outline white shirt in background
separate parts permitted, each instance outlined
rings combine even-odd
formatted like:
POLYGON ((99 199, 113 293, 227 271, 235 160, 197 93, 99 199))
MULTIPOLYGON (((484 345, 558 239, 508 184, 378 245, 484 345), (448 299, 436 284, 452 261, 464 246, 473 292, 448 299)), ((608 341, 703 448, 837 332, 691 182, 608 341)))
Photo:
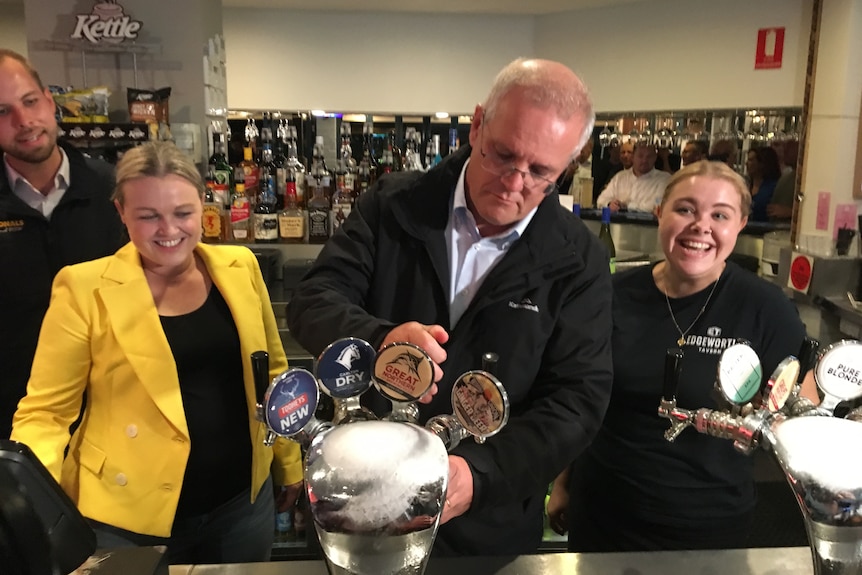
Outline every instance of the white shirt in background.
POLYGON ((626 169, 616 174, 597 198, 597 208, 606 207, 612 200, 616 200, 625 205, 629 211, 652 212, 661 199, 671 175, 665 172, 655 169, 638 177, 634 175, 632 169, 626 169))

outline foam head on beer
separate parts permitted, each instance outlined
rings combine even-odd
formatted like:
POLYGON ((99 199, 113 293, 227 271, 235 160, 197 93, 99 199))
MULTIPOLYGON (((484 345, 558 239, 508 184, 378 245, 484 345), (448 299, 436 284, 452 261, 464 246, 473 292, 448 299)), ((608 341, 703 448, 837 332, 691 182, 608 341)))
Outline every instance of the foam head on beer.
POLYGON ((348 530, 366 532, 385 528, 406 518, 421 515, 436 516, 442 506, 448 474, 448 455, 441 441, 427 430, 410 424, 379 421, 367 421, 338 426, 325 434, 311 449, 318 453, 310 453, 308 465, 309 489, 313 499, 326 506, 325 521, 339 523, 348 530))

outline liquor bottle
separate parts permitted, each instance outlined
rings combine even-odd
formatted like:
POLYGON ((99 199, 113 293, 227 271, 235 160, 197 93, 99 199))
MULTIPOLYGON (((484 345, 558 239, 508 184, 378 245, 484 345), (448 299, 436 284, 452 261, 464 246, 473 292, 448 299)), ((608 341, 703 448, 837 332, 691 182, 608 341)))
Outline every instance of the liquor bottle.
POLYGON ((287 167, 294 172, 294 176, 296 187, 297 206, 301 209, 305 209, 306 199, 306 175, 307 171, 304 164, 298 156, 297 141, 297 131, 295 126, 289 126, 289 135, 287 151, 288 156, 287 161, 287 167))
POLYGON ((275 170, 276 194, 277 200, 276 204, 279 209, 285 205, 286 173, 287 173, 287 157, 285 154, 287 136, 285 135, 287 131, 280 122, 278 129, 278 135, 275 140, 273 159, 272 162, 275 170))
POLYGON ((332 179, 332 174, 326 165, 325 158, 325 148, 323 136, 316 136, 313 148, 312 164, 309 171, 308 186, 322 187, 324 196, 329 200, 331 196, 333 184, 332 179))
POLYGON ((363 159, 367 156, 370 163, 370 167, 372 174, 372 178, 374 181, 379 173, 379 161, 374 152, 374 140, 373 123, 369 120, 365 122, 363 129, 363 159))
POLYGON ((274 243, 278 242, 278 213, 275 208, 275 198, 269 195, 265 195, 260 198, 255 209, 253 218, 254 236, 255 243, 274 243))
POLYGON ((394 171, 393 158, 393 154, 391 149, 388 148, 383 150, 382 157, 380 165, 380 172, 379 172, 381 176, 390 173, 394 171))
POLYGON ((344 188, 350 192, 352 198, 356 196, 356 186, 357 164, 353 156, 352 147, 350 143, 351 128, 349 123, 342 123, 341 128, 341 147, 339 155, 340 159, 344 162, 344 188))
POLYGON ((610 208, 607 207, 602 208, 601 225, 599 233, 599 239, 607 248, 609 255, 609 264, 611 273, 615 273, 615 248, 610 229, 610 208))
POLYGON ((387 147, 392 165, 392 171, 399 172, 403 170, 403 156, 401 151, 396 142, 396 135, 394 130, 390 130, 387 147))
POLYGON ((418 135, 414 127, 407 128, 405 139, 405 148, 404 171, 424 171, 422 165, 420 156, 416 148, 416 137, 418 135))
POLYGON ((442 157, 440 151, 440 136, 436 134, 432 138, 432 167, 437 165, 442 161, 442 157))
POLYGON ((223 221, 222 223, 223 204, 217 198, 215 191, 217 185, 214 166, 210 165, 207 173, 205 194, 202 212, 202 231, 201 240, 207 243, 217 243, 223 240, 223 221))
MULTIPOLYGON (((330 217, 331 215, 330 230, 330 234, 334 234, 341 226, 350 214, 353 203, 353 196, 350 190, 346 189, 344 182, 344 174, 346 170, 340 165, 336 169, 336 184, 335 189, 332 195, 330 217)), ((339 165, 343 160, 339 159, 339 165)))
POLYGON ((308 242, 311 244, 321 244, 326 242, 330 235, 329 231, 330 225, 330 214, 331 208, 329 199, 326 197, 323 186, 319 186, 315 185, 312 189, 312 195, 307 202, 308 226, 308 242))
POLYGON ((305 239, 306 217, 302 210, 298 204, 296 190, 296 179, 294 170, 288 170, 285 191, 285 205, 284 209, 280 211, 278 216, 279 232, 279 238, 282 243, 303 243, 305 239))
POLYGON ((266 195, 271 195, 277 211, 283 207, 283 191, 281 198, 279 198, 277 183, 277 169, 274 162, 273 155, 270 143, 267 142, 262 145, 261 160, 259 167, 259 197, 266 195), (279 199, 282 201, 279 205, 279 199))
POLYGON ((252 149, 249 145, 243 148, 243 160, 240 164, 244 179, 245 192, 251 203, 255 203, 260 192, 259 185, 259 165, 253 160, 252 149))
POLYGON ((371 141, 371 137, 368 133, 369 127, 367 123, 363 128, 364 133, 362 157, 358 163, 357 168, 357 179, 355 187, 355 197, 362 195, 376 180, 378 172, 377 167, 372 154, 371 141))
POLYGON ((246 192, 243 169, 238 167, 235 172, 235 186, 230 208, 230 225, 231 239, 238 242, 249 242, 249 225, 251 212, 249 199, 246 192))
POLYGON ((213 134, 213 154, 209 157, 208 165, 213 168, 214 180, 214 187, 213 191, 216 201, 220 202, 224 208, 229 206, 233 184, 233 170, 226 156, 226 146, 223 134, 217 132, 213 134))
POLYGON ((448 154, 451 154, 458 150, 460 143, 457 128, 449 128, 448 154))

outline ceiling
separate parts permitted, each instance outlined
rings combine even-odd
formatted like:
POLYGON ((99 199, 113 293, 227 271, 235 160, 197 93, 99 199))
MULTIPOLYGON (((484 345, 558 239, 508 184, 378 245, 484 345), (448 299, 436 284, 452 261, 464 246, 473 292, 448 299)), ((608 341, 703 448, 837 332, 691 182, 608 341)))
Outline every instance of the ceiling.
MULTIPOLYGON (((271 8, 318 11, 387 12, 439 13, 472 14, 480 13, 493 14, 513 14, 538 15, 637 2, 643 2, 648 0, 414 0, 221 0, 224 7, 271 8)), ((24 4, 24 0, 0 0, 0 4, 24 4)))

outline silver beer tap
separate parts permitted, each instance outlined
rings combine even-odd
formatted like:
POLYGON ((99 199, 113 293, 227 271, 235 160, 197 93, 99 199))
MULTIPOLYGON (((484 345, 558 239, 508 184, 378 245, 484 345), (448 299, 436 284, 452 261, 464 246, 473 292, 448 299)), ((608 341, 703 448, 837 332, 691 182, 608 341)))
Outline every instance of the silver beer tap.
MULTIPOLYGON (((815 575, 846 575, 862 573, 862 465, 857 465, 855 454, 862 443, 862 426, 858 425, 862 408, 853 409, 846 419, 833 417, 835 406, 862 396, 862 344, 854 341, 841 341, 816 354, 816 343, 807 341, 800 352, 802 362, 791 356, 782 361, 769 378, 758 403, 739 406, 745 415, 735 415, 719 410, 699 409, 695 411, 677 409, 674 397, 679 370, 677 350, 669 350, 666 362, 665 384, 658 414, 671 421, 666 437, 670 442, 689 424, 699 432, 715 437, 732 439, 737 450, 747 454, 759 446, 771 450, 785 474, 802 512, 811 549, 815 575), (799 396, 799 387, 816 355, 815 379, 826 404, 814 407, 811 401, 799 396)), ((723 353, 721 363, 732 366, 740 361, 731 346, 723 353)), ((740 381, 720 381, 721 387, 736 388, 740 381)))
POLYGON ((268 430, 264 439, 264 445, 272 445, 278 436, 287 438, 299 443, 305 450, 317 436, 332 428, 332 423, 318 419, 315 414, 319 401, 318 382, 314 375, 305 369, 291 368, 275 377, 266 389, 263 401, 258 404, 258 419, 264 422, 268 430))
POLYGON ((415 344, 404 342, 394 342, 381 347, 374 361, 373 376, 373 383, 378 392, 391 401, 393 410, 383 418, 384 420, 418 424, 419 412, 415 402, 430 390, 434 382, 434 368, 432 360, 424 350, 415 344))
POLYGON ((376 354, 370 343, 358 338, 349 337, 337 340, 325 348, 318 357, 317 366, 317 377, 321 390, 333 400, 335 410, 331 422, 335 425, 363 421, 377 420, 375 414, 360 404, 360 398, 372 385, 372 372, 376 354))
POLYGON ((433 416, 425 426, 442 440, 448 451, 452 450, 468 437, 472 436, 477 443, 482 444, 490 437, 498 433, 507 423, 510 410, 508 396, 502 384, 491 372, 499 357, 494 353, 489 352, 482 356, 482 370, 472 370, 463 374, 454 382, 451 394, 452 414, 433 416))

